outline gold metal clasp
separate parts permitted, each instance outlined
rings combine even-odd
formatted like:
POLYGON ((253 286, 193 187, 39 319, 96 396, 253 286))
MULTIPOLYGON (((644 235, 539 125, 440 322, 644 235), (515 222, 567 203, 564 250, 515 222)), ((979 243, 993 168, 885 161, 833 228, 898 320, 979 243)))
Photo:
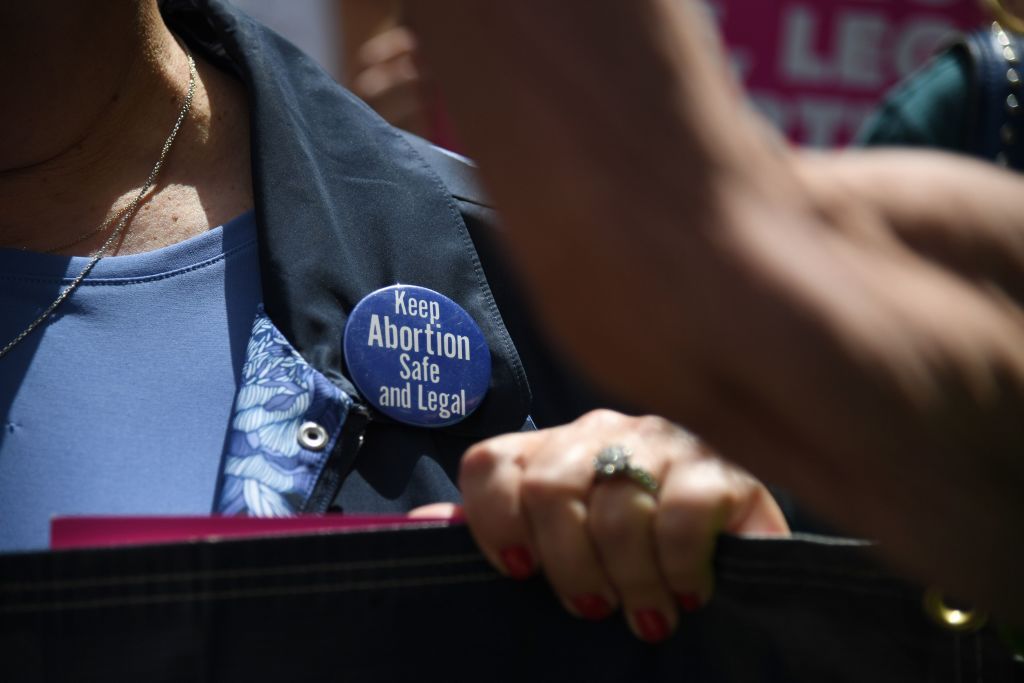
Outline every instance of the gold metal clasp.
POLYGON ((923 596, 923 608, 926 614, 940 626, 948 630, 959 633, 970 633, 980 630, 988 622, 988 615, 985 611, 963 606, 954 606, 949 604, 943 594, 937 588, 929 588, 923 596))

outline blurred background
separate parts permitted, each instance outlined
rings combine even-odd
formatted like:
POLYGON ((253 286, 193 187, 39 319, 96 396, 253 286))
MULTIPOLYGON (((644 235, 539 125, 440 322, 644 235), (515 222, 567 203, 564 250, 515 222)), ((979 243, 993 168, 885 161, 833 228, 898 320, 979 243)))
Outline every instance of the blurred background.
MULTIPOLYGON (((844 145, 849 141, 886 89, 918 68, 959 29, 969 29, 984 20, 977 0, 709 0, 709 8, 717 17, 734 64, 756 105, 794 142, 821 147, 844 145)), ((232 0, 235 4, 298 45, 320 63, 331 75, 362 97, 391 122, 455 150, 459 147, 430 76, 416 58, 415 39, 403 28, 399 0, 232 0)))

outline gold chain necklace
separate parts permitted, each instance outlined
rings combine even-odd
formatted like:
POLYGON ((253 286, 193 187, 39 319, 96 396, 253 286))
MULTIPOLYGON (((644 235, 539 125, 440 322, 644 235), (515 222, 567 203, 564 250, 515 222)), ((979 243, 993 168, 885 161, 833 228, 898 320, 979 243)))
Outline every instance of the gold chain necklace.
POLYGON ((159 156, 142 187, 128 206, 117 212, 98 227, 68 243, 49 250, 55 251, 72 246, 105 229, 117 219, 116 227, 69 285, 61 291, 53 302, 21 332, 0 350, 1 359, 51 316, 54 311, 77 289, 99 261, 124 232, 125 228, 144 197, 153 186, 168 154, 191 108, 197 79, 195 63, 189 49, 182 44, 189 66, 189 79, 188 90, 181 109, 169 135, 163 145, 159 156))

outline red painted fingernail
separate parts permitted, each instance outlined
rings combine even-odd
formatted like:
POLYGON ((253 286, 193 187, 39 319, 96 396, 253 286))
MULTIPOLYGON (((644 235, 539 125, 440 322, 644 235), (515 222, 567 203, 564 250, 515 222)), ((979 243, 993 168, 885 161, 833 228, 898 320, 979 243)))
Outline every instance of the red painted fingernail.
POLYGON ((509 576, 515 579, 524 579, 529 577, 533 573, 534 567, 534 563, 532 555, 528 549, 522 546, 511 546, 500 551, 501 560, 509 576))
POLYGON ((699 596, 695 593, 687 593, 683 594, 679 594, 676 596, 679 606, 686 612, 693 612, 701 608, 703 603, 699 596))
POLYGON ((633 611, 633 622, 641 638, 648 642, 654 643, 663 641, 668 637, 670 632, 668 620, 659 611, 651 609, 642 609, 633 611))
POLYGON ((586 619, 595 621, 604 619, 611 614, 611 607, 608 601, 600 595, 594 594, 584 594, 572 599, 571 603, 573 607, 580 616, 586 619))

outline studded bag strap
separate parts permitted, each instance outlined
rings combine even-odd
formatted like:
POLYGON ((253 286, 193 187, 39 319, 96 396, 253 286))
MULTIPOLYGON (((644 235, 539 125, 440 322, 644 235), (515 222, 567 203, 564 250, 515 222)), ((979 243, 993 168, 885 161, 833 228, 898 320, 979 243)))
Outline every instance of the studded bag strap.
POLYGON ((965 40, 965 46, 973 62, 973 94, 971 127, 968 140, 972 153, 979 157, 1019 171, 1024 170, 1024 90, 1021 83, 1024 78, 1024 39, 994 23, 968 35, 965 40))

